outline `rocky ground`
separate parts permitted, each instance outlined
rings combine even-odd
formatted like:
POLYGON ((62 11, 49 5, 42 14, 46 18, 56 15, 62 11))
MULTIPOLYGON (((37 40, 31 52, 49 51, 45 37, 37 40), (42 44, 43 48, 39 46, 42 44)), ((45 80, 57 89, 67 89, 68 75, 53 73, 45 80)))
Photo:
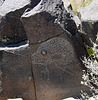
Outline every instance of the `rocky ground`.
POLYGON ((98 17, 97 15, 98 1, 94 0, 91 4, 86 7, 78 9, 78 16, 74 15, 71 4, 67 0, 67 2, 60 0, 20 0, 22 1, 16 0, 1 0, 0 3, 0 100, 11 100, 8 98, 19 98, 25 100, 61 100, 67 98, 66 100, 73 99, 67 97, 71 97, 80 98, 80 91, 82 90, 90 94, 89 88, 81 84, 82 76, 83 75, 82 71, 86 69, 81 60, 84 56, 89 56, 93 53, 89 51, 93 49, 93 42, 97 44, 96 36, 98 33, 98 17))

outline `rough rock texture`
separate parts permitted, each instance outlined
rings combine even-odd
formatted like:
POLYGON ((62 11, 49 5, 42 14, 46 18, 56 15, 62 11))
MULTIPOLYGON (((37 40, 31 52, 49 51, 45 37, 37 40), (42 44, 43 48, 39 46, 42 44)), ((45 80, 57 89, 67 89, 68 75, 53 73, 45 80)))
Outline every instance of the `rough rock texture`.
POLYGON ((26 31, 28 38, 30 41, 30 43, 36 43, 47 40, 48 39, 55 36, 60 34, 64 32, 64 31, 59 25, 49 22, 46 21, 50 19, 51 21, 53 19, 51 15, 45 12, 43 12, 42 14, 41 12, 41 16, 39 13, 31 17, 27 18, 26 19, 23 23, 24 23, 24 27, 26 31), (45 16, 46 20, 42 17, 45 16))
POLYGON ((4 16, 1 20, 0 25, 0 42, 6 44, 8 44, 20 42, 26 40, 27 38, 24 28, 21 22, 20 23, 20 19, 21 14, 19 15, 18 13, 17 15, 17 11, 15 15, 15 12, 13 13, 14 12, 7 14, 5 18, 4 16))
POLYGON ((73 44, 71 40, 68 36, 65 35, 68 33, 65 33, 61 35, 50 39, 47 41, 40 44, 36 44, 36 47, 34 43, 34 45, 30 45, 31 47, 32 60, 32 64, 34 75, 35 80, 36 92, 37 100, 61 100, 64 98, 72 96, 79 96, 80 94, 80 90, 84 90, 88 91, 89 90, 80 84, 80 83, 82 79, 82 68, 81 64, 77 58, 76 53, 74 49, 73 44))
POLYGON ((13 0, 15 1, 11 0, 10 1, 8 0, 1 0, 0 11, 0 42, 3 44, 8 44, 20 42, 26 40, 27 40, 27 38, 26 33, 22 24, 20 20, 21 17, 24 11, 29 7, 29 9, 28 10, 34 7, 38 4, 40 0, 35 0, 37 1, 31 0, 21 0, 20 2, 17 0, 13 0))
POLYGON ((27 0, 22 0, 20 3, 16 0, 14 2, 11 0, 12 1, 6 0, 5 0, 1 6, 0 7, 0 42, 5 44, 14 43, 20 42, 27 39, 27 36, 26 36, 24 28, 21 22, 20 23, 20 18, 24 11, 26 9, 28 4, 30 3, 29 0, 25 1, 27 0))
MULTIPOLYGON (((71 96, 75 96, 75 95, 79 96, 80 94, 80 89, 88 91, 85 87, 80 84, 80 83, 82 79, 82 73, 83 67, 79 61, 73 45, 73 41, 71 41, 71 34, 74 35, 76 34, 76 26, 74 22, 71 18, 70 14, 65 10, 63 4, 61 0, 41 0, 39 4, 29 11, 26 10, 22 16, 22 18, 21 20, 24 26, 24 28, 26 31, 26 33, 30 42, 30 52, 32 56, 32 66, 34 77, 36 89, 36 98, 39 100, 61 100, 64 98, 71 96)), ((79 52, 82 51, 80 46, 78 53, 79 52)))
POLYGON ((96 35, 98 34, 98 0, 94 0, 91 4, 86 7, 78 9, 77 13, 78 12, 79 19, 80 18, 82 23, 81 30, 82 31, 84 32, 83 38, 85 42, 88 46, 92 47, 94 45, 91 43, 91 39, 94 43, 96 39, 96 35))
POLYGON ((8 1, 10 0, 5 0, 2 4, 1 6, 0 4, 0 42, 6 44, 8 44, 20 42, 26 40, 27 40, 27 36, 26 36, 24 28, 21 22, 20 23, 20 18, 25 10, 29 7, 32 8, 39 2, 38 0, 34 2, 33 0, 31 1, 31 5, 30 2, 30 0, 21 0, 20 2, 17 0, 12 1, 14 0, 12 0, 8 1))
POLYGON ((1 82, 1 87, 2 91, 0 93, 0 100, 7 100, 9 98, 23 98, 23 100, 35 100, 35 93, 34 86, 34 82, 32 77, 31 64, 29 53, 29 48, 20 50, 22 49, 18 49, 17 53, 15 50, 5 51, 0 51, 0 68, 2 73, 1 76, 2 77, 1 82))
POLYGON ((1 40, 0 47, 0 100, 5 100, 9 98, 21 98, 24 100, 61 100, 67 97, 72 96, 79 96, 80 94, 80 89, 88 91, 89 90, 80 84, 80 83, 82 79, 82 71, 83 67, 79 60, 77 56, 76 51, 77 49, 78 54, 82 56, 82 52, 81 54, 80 51, 84 52, 78 43, 75 39, 72 38, 72 34, 73 36, 76 34, 77 30, 76 24, 73 20, 71 15, 65 9, 62 1, 60 0, 31 0, 31 4, 29 5, 29 0, 21 0, 21 2, 18 2, 18 0, 14 0, 15 2, 16 3, 12 2, 11 4, 18 4, 10 7, 6 10, 4 10, 5 4, 7 5, 6 3, 10 4, 10 0, 6 0, 0 8, 0 42, 1 40), (22 42, 27 42, 23 41, 28 39, 29 41, 29 47, 27 43, 24 47, 22 42), (9 45, 2 45, 3 43, 9 45), (73 45, 75 42, 75 46, 73 45))
POLYGON ((37 40, 42 41, 38 39, 36 38, 40 36, 38 35, 45 35, 49 32, 47 31, 53 31, 54 34, 53 34, 52 36, 50 32, 50 34, 49 38, 50 37, 57 35, 59 34, 57 34, 55 34, 55 32, 58 28, 58 31, 60 35, 61 31, 62 32, 61 30, 60 32, 60 26, 63 30, 63 31, 68 30, 72 35, 74 35, 76 31, 76 27, 75 23, 71 18, 70 14, 68 13, 67 12, 64 7, 63 4, 62 0, 40 0, 40 3, 32 9, 29 11, 26 10, 24 14, 22 16, 22 22, 26 31, 27 32, 29 36, 27 37, 31 37, 31 35, 34 39, 33 40, 29 39, 31 43, 32 41, 34 44, 35 40, 35 37, 37 41, 39 41, 37 40), (44 29, 43 33, 40 33, 39 31, 41 30, 42 31, 45 25, 46 26, 48 27, 45 29, 44 29), (36 31, 37 34, 32 35, 32 34, 34 30, 34 34, 36 30, 37 31, 38 29, 38 34, 36 31), (59 24, 59 27, 55 30, 55 26, 56 28, 59 24), (31 25, 32 29, 30 27, 31 25))

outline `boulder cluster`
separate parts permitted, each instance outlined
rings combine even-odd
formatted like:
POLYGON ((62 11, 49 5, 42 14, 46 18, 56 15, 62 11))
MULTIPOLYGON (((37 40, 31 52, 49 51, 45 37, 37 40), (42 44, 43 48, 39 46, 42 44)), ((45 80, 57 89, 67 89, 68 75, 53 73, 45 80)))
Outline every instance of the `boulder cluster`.
POLYGON ((80 59, 84 56, 88 56, 85 45, 88 45, 88 47, 93 47, 92 41, 98 43, 96 40, 96 36, 98 33, 98 21, 97 12, 98 4, 97 0, 93 1, 89 6, 79 9, 78 10, 78 16, 74 15, 71 4, 66 0, 19 0, 1 0, 0 3, 0 100, 6 100, 10 98, 21 98, 24 100, 61 100, 68 97, 75 97, 75 96, 79 97, 81 90, 85 91, 89 94, 89 89, 86 87, 80 84, 82 80, 82 70, 85 68, 80 59))

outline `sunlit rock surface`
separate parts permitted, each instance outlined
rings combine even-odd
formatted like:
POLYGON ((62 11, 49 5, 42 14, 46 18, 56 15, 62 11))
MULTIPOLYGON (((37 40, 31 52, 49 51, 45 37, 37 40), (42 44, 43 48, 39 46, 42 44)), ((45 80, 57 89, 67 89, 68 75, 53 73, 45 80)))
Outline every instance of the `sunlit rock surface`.
POLYGON ((96 40, 96 36, 98 33, 98 0, 93 0, 90 5, 89 5, 86 7, 81 8, 77 10, 79 18, 80 18, 82 23, 81 27, 81 31, 85 32, 84 33, 83 37, 85 42, 88 46, 92 47, 93 45, 91 41, 92 39, 93 42, 97 42, 94 40, 96 40))
MULTIPOLYGON (((87 100, 97 100, 98 99, 98 95, 95 97, 89 97, 89 99, 87 100)), ((62 100, 79 100, 81 99, 76 99, 72 97, 67 98, 62 100)))
POLYGON ((90 3, 92 4, 87 5, 89 6, 83 7, 78 9, 77 11, 80 15, 81 20, 84 21, 97 21, 98 19, 98 0, 94 0, 90 3))
POLYGON ((5 16, 6 14, 10 12, 14 12, 16 10, 20 9, 29 4, 30 4, 30 0, 21 0, 19 3, 19 0, 1 0, 2 4, 1 2, 0 9, 0 14, 1 16, 5 16))

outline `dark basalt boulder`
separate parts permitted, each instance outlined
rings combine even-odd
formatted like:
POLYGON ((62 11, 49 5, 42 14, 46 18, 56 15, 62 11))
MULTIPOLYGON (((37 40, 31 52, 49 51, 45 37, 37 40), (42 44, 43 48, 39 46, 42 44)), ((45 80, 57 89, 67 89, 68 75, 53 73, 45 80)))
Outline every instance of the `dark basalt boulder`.
POLYGON ((81 86, 82 77, 82 73, 83 67, 81 63, 79 61, 77 57, 76 51, 75 51, 72 39, 69 36, 65 35, 69 33, 64 33, 60 35, 50 39, 42 43, 31 45, 30 46, 30 50, 32 57, 32 65, 34 77, 35 78, 36 94, 38 100, 61 100, 68 97, 80 96, 80 91, 82 90, 87 92, 89 91, 88 88, 87 88, 82 85, 81 86))
POLYGON ((85 51, 78 43, 73 37, 76 33, 77 32, 77 28, 75 23, 72 19, 72 16, 68 13, 64 7, 62 0, 38 0, 35 2, 32 0, 31 5, 20 8, 17 10, 9 12, 4 16, 1 16, 1 20, 2 19, 0 23, 3 23, 0 27, 1 28, 0 32, 1 39, 5 40, 8 38, 9 41, 1 41, 2 43, 9 44, 1 48, 1 44, 0 47, 0 83, 1 81, 0 88, 0 100, 5 100, 9 98, 21 98, 24 100, 61 100, 70 96, 72 97, 76 96, 80 97, 80 92, 81 90, 89 92, 89 89, 80 84, 82 79, 82 71, 84 67, 79 60, 77 53, 78 51, 78 54, 82 55, 83 54, 79 52, 85 51), (25 40, 28 39, 29 43, 28 47, 23 46, 20 42, 25 40), (7 37, 3 38, 3 35, 7 37), (22 45, 18 45, 18 41, 20 44, 22 45), (15 45, 12 48, 11 45, 15 45), (16 33, 17 31, 17 35, 15 35, 16 33))
POLYGON ((22 98, 24 100, 35 100, 35 96, 34 81, 32 77, 31 64, 29 53, 29 48, 27 47, 25 48, 20 49, 16 50, 13 50, 15 49, 8 51, 10 50, 4 51, 0 51, 0 71, 2 74, 0 76, 1 77, 0 80, 1 83, 0 88, 1 89, 0 94, 0 100, 6 100, 10 98, 22 98))
POLYGON ((3 52, 1 49, 0 52, 0 83, 1 81, 0 88, 0 100, 5 100, 9 98, 21 98, 24 100, 61 100, 70 96, 80 96, 80 91, 83 90, 87 91, 88 93, 88 89, 80 84, 80 83, 82 79, 82 73, 83 67, 79 61, 77 57, 77 55, 74 48, 73 42, 71 37, 67 36, 68 33, 67 32, 60 35, 54 37, 41 43, 35 44, 30 44, 28 48, 28 46, 20 48, 21 47, 13 47, 12 49, 8 48, 8 50, 4 49, 3 52))
MULTIPOLYGON (((24 26, 24 28, 26 31, 26 33, 30 42, 30 50, 32 61, 32 66, 34 77, 36 89, 36 98, 39 100, 61 100, 70 96, 80 96, 80 91, 82 90, 89 91, 88 89, 80 84, 82 79, 82 75, 83 65, 82 65, 77 57, 76 51, 75 51, 73 43, 75 42, 79 46, 79 44, 71 38, 73 36, 70 34, 76 33, 76 25, 74 28, 74 22, 68 14, 66 10, 64 8, 61 0, 57 0, 49 1, 51 0, 44 1, 46 0, 41 0, 39 4, 31 10, 29 11, 25 11, 25 12, 22 16, 21 20, 24 26), (70 31, 68 33, 67 26, 70 31)), ((80 49, 76 48, 79 50, 78 52, 82 51, 81 47, 78 48, 80 49)))
POLYGON ((40 0, 40 3, 32 9, 30 11, 26 10, 24 14, 22 16, 21 20, 25 29, 25 30, 30 41, 30 43, 35 43, 39 41, 43 41, 47 40, 47 39, 52 37, 58 35, 67 30, 68 31, 73 35, 75 35, 75 34, 77 30, 75 23, 71 18, 70 14, 68 13, 67 12, 64 7, 62 0, 46 0, 48 1, 44 0, 40 0), (31 37, 34 39, 30 39, 31 37))
POLYGON ((60 34, 64 32, 64 30, 58 25, 51 22, 48 22, 49 20, 52 21, 50 20, 54 18, 50 15, 50 14, 46 12, 42 12, 42 13, 39 14, 39 13, 31 17, 24 19, 23 17, 23 24, 27 34, 28 38, 31 44, 32 43, 36 43, 47 40, 48 39, 55 36, 60 34), (45 18, 42 17, 46 16, 45 17, 45 18))
POLYGON ((0 28, 1 32, 0 30, 0 42, 4 44, 10 44, 17 43, 22 41, 27 40, 27 38, 26 33, 22 24, 20 21, 20 17, 19 17, 15 14, 14 16, 14 13, 10 13, 8 14, 4 17, 1 19, 0 28))
POLYGON ((8 1, 4 1, 0 7, 0 42, 4 44, 10 44, 17 43, 22 41, 27 40, 27 38, 26 33, 22 24, 20 20, 21 15, 22 15, 25 10, 29 5, 29 1, 27 0, 27 2, 24 0, 22 0, 20 3, 16 1, 15 2, 11 1, 10 2, 8 1))
POLYGON ((25 30, 20 20, 21 17, 25 10, 29 7, 28 11, 33 8, 38 4, 40 0, 35 0, 37 1, 31 0, 22 0, 20 3, 16 1, 13 2, 13 1, 8 2, 10 1, 4 1, 2 0, 1 2, 2 4, 0 6, 0 42, 4 44, 9 44, 18 43, 22 41, 27 40, 27 38, 25 30))

